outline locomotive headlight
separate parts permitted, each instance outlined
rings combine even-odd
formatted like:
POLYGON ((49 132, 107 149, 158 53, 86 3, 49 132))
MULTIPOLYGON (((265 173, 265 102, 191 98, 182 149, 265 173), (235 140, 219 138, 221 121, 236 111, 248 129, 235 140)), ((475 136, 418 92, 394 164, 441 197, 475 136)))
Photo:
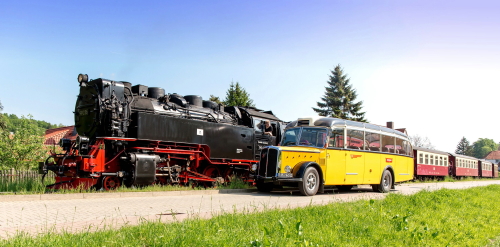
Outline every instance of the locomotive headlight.
POLYGON ((251 171, 256 171, 257 169, 258 164, 257 166, 257 164, 253 164, 251 168, 253 170, 251 171))
POLYGON ((290 173, 291 171, 291 167, 287 165, 284 169, 286 173, 290 173))
POLYGON ((78 77, 78 82, 80 83, 84 82, 84 83, 88 82, 88 75, 86 74, 79 74, 78 77))
POLYGON ((87 137, 82 136, 78 136, 76 139, 77 145, 81 145, 82 144, 87 143, 89 142, 89 138, 87 137))

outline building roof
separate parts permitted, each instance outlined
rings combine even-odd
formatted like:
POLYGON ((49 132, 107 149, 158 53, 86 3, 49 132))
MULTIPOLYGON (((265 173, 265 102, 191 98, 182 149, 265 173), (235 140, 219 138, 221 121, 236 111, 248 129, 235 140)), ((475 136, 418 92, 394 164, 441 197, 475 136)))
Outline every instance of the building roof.
POLYGON ((497 151, 492 151, 489 153, 487 155, 484 159, 489 160, 500 160, 500 150, 495 150, 497 151))
POLYGON ((72 140, 76 140, 77 134, 74 126, 67 126, 65 127, 50 129, 46 130, 44 144, 47 145, 58 145, 60 140, 60 139, 64 138, 72 140))

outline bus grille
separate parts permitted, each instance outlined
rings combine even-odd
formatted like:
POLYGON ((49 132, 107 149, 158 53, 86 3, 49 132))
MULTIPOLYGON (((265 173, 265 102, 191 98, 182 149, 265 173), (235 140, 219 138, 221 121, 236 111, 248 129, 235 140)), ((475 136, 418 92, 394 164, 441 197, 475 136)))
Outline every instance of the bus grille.
POLYGON ((276 176, 277 171, 278 155, 278 150, 273 148, 264 148, 261 153, 261 157, 258 171, 258 175, 265 177, 271 177, 276 176))

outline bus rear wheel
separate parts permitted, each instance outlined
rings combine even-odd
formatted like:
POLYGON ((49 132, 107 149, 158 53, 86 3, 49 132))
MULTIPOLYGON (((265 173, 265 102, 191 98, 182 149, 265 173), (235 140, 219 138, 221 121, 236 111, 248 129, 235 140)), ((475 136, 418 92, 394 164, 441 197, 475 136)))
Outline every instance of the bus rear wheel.
POLYGON ((376 192, 387 193, 389 192, 392 186, 392 180, 393 180, 391 172, 389 170, 385 170, 383 174, 381 179, 380 184, 374 185, 372 185, 372 189, 376 192))
POLYGON ((307 196, 311 196, 315 195, 318 191, 320 183, 320 180, 318 172, 315 167, 308 167, 305 171, 301 182, 298 183, 299 190, 301 194, 307 196))

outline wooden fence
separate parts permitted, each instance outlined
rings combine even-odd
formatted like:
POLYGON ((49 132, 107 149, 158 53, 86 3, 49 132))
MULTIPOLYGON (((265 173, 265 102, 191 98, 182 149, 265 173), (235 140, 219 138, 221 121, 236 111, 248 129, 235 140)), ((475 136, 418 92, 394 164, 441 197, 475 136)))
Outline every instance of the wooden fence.
POLYGON ((17 171, 14 169, 9 169, 7 170, 0 170, 0 179, 12 179, 10 180, 17 179, 23 179, 33 178, 35 179, 40 178, 43 176, 37 172, 39 171, 37 170, 30 170, 22 171, 24 170, 17 171))

